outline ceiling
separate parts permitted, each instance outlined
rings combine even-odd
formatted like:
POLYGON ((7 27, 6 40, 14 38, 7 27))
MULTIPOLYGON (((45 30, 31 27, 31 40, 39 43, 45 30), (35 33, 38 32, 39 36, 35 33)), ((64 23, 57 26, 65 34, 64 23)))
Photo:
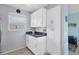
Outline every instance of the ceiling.
POLYGON ((10 6, 14 7, 25 10, 29 12, 32 12, 42 7, 45 7, 49 4, 7 4, 10 6))

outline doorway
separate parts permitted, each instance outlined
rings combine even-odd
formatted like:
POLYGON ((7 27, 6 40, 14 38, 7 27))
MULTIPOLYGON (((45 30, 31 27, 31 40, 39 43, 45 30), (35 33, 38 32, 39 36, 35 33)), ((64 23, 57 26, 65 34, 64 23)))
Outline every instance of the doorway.
POLYGON ((68 14, 67 18, 68 22, 68 55, 79 55, 79 4, 72 4, 68 5, 68 14))

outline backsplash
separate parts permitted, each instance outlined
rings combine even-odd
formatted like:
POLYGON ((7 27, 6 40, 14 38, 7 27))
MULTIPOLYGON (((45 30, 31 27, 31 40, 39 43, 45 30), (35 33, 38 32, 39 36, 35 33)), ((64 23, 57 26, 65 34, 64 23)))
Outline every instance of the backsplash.
POLYGON ((30 31, 34 31, 43 32, 47 33, 45 32, 47 31, 45 27, 41 28, 43 27, 32 27, 31 26, 30 31))
POLYGON ((46 28, 36 28, 36 31, 41 32, 46 32, 46 28))

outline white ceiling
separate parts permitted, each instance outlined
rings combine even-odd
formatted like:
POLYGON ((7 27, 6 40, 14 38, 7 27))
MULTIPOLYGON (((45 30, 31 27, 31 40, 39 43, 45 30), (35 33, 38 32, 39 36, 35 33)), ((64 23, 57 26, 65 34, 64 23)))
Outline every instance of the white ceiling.
POLYGON ((49 4, 7 4, 10 6, 18 8, 25 10, 29 12, 32 12, 42 7, 45 7, 49 4))

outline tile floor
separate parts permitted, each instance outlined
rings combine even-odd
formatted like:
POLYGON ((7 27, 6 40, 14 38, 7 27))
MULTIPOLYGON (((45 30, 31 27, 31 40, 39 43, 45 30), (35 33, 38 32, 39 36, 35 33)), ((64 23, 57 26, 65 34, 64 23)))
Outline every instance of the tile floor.
POLYGON ((69 55, 79 55, 79 47, 77 47, 75 52, 69 51, 69 55))
POLYGON ((6 55, 33 55, 33 53, 28 50, 30 49, 24 48, 18 50, 5 54, 6 55))

